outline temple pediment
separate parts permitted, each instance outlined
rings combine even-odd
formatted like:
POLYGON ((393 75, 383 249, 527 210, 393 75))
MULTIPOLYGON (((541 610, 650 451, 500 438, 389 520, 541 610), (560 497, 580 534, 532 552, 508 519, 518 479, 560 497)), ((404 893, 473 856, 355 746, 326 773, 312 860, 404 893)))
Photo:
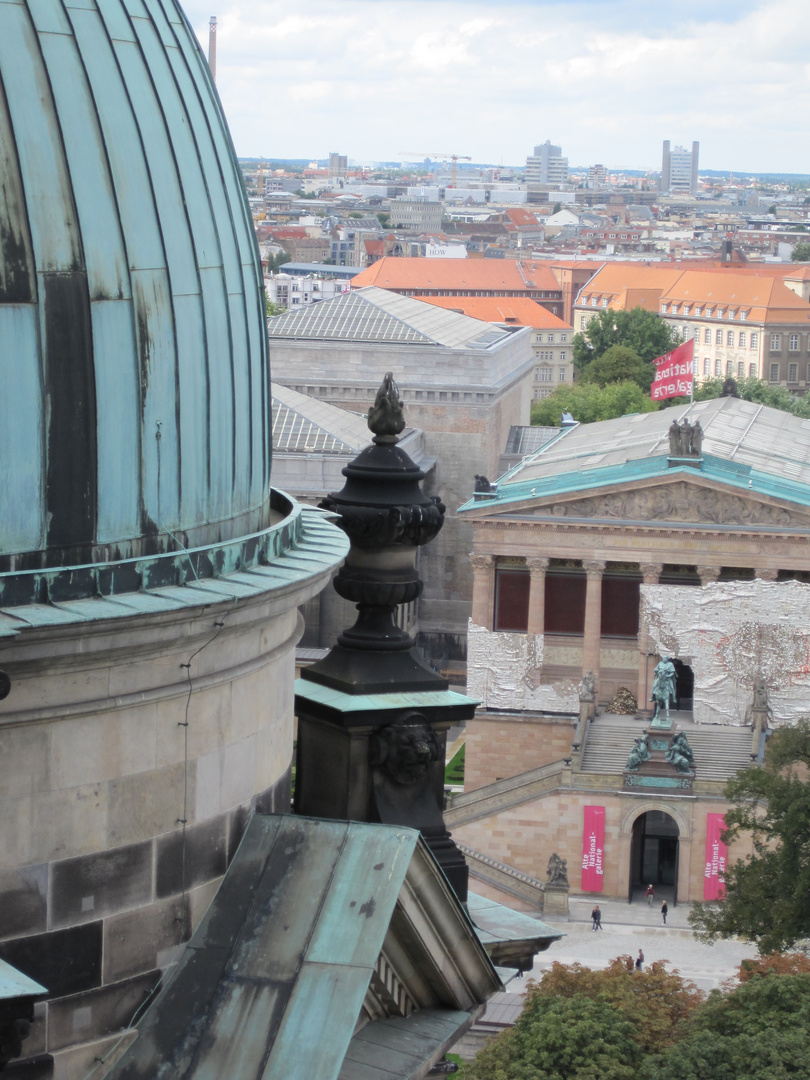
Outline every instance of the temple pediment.
POLYGON ((810 527, 810 513, 728 491, 684 481, 606 492, 597 495, 564 499, 558 497, 537 503, 532 511, 539 517, 612 519, 628 522, 653 522, 718 526, 753 526, 806 529, 810 527))

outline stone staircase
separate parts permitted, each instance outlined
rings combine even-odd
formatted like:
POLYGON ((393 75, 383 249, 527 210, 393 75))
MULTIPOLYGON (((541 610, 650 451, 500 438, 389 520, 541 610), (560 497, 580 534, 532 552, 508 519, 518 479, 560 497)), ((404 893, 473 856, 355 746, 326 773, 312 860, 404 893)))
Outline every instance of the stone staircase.
MULTIPOLYGON (((697 781, 724 782, 740 770, 751 766, 752 733, 749 727, 733 728, 716 725, 697 725, 691 722, 691 714, 671 713, 672 719, 685 733, 694 753, 697 781)), ((580 769, 582 773, 621 776, 634 741, 648 726, 649 722, 602 714, 590 723, 580 769)))

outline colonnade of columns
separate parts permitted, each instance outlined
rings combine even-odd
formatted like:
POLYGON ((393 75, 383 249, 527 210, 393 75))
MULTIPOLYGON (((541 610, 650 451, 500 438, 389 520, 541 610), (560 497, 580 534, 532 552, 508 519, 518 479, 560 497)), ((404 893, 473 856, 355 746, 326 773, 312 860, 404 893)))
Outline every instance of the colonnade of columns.
MULTIPOLYGON (((601 641, 602 584, 607 562, 601 560, 582 560, 582 566, 586 574, 586 590, 582 658, 582 676, 593 671, 595 686, 598 692, 601 641)), ((475 554, 469 557, 473 566, 474 584, 472 618, 475 623, 488 629, 493 630, 496 561, 494 556, 475 554)), ((527 634, 544 634, 545 584, 550 558, 543 556, 527 556, 524 561, 529 571, 529 590, 527 634)), ((640 618, 639 625, 638 697, 639 709, 649 706, 649 690, 651 686, 650 645, 640 618)), ((663 570, 663 563, 642 563, 639 567, 644 585, 658 584, 663 570)), ((702 586, 717 582, 721 573, 721 566, 696 566, 702 586)), ((778 570, 771 568, 754 568, 755 578, 766 581, 777 581, 778 570)))

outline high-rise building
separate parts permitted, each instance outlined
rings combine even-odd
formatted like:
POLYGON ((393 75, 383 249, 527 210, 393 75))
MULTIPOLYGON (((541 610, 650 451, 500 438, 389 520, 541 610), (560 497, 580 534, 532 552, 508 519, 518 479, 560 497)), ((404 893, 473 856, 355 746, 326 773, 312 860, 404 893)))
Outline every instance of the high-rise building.
POLYGON ((342 177, 346 175, 347 169, 347 155, 342 155, 335 152, 330 152, 328 168, 330 177, 342 177))
POLYGON ((698 184, 699 141, 693 142, 691 152, 679 146, 671 149, 669 140, 665 140, 663 144, 662 167, 659 189, 662 193, 696 193, 698 184))
POLYGON ((528 156, 526 162, 526 182, 553 185, 566 184, 568 177, 568 158, 562 156, 561 147, 552 144, 547 139, 544 144, 534 147, 534 152, 532 156, 528 156))

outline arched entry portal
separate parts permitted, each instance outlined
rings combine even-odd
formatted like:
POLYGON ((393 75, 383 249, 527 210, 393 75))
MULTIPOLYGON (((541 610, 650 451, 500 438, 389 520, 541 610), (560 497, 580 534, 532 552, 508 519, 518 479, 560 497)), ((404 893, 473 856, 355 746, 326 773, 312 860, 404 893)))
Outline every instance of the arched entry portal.
POLYGON ((651 884, 673 890, 673 902, 677 901, 679 830, 676 820, 664 811, 650 810, 638 816, 633 824, 631 846, 629 896, 632 900, 633 889, 642 889, 651 884))

